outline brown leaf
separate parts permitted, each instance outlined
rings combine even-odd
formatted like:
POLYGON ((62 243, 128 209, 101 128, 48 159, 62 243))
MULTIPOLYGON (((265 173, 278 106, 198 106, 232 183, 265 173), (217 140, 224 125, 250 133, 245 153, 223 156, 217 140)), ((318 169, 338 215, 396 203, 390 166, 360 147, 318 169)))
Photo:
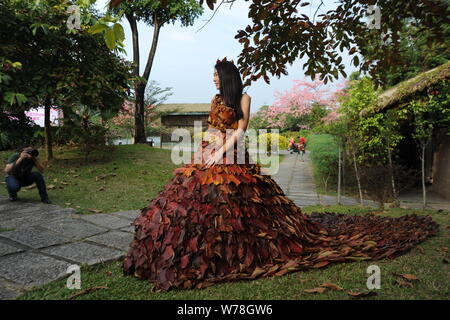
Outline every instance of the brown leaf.
POLYGON ((326 288, 319 287, 317 288, 309 289, 305 289, 304 292, 307 293, 323 293, 328 289, 326 288))
POLYGON ((100 213, 103 211, 101 210, 100 210, 92 208, 88 208, 88 211, 95 213, 100 213))
POLYGON ((351 291, 347 291, 347 294, 353 297, 357 298, 361 298, 368 297, 377 296, 377 292, 373 291, 365 292, 351 291))
POLYGON ((441 247, 441 251, 446 252, 448 252, 449 249, 446 247, 441 247))
POLYGON ((393 274, 401 277, 402 277, 407 280, 418 280, 420 279, 415 276, 411 274, 405 274, 395 273, 393 274))
POLYGON ((75 294, 70 297, 69 298, 69 299, 73 299, 79 296, 95 291, 103 289, 108 289, 108 287, 106 286, 97 286, 99 287, 94 287, 83 290, 75 294))
POLYGON ((112 271, 106 271, 106 275, 108 276, 112 276, 113 272, 112 274, 112 271))
POLYGON ((416 246, 416 248, 422 255, 424 253, 424 249, 420 246, 416 246))
POLYGON ((323 283, 319 286, 323 287, 338 291, 344 290, 343 289, 343 288, 335 284, 328 282, 324 282, 326 283, 323 283))
POLYGON ((302 283, 306 282, 311 280, 309 279, 299 279, 300 282, 302 283))
POLYGON ((317 264, 313 265, 313 268, 320 268, 325 266, 329 264, 329 262, 327 261, 323 261, 319 262, 317 264))
POLYGON ((265 272, 265 270, 261 268, 257 267, 256 267, 254 271, 250 277, 250 278, 254 279, 265 272))
POLYGON ((52 184, 51 184, 47 186, 47 189, 51 190, 56 188, 56 186, 52 184))

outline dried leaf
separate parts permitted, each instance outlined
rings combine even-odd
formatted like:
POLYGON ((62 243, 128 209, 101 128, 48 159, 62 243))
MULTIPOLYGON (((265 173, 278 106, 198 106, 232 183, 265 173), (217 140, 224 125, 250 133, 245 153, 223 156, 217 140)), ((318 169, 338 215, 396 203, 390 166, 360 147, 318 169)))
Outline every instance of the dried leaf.
POLYGON ((411 274, 407 274, 393 273, 395 275, 402 277, 407 280, 418 280, 420 279, 415 276, 411 274))
POLYGON ((323 283, 319 286, 323 287, 338 291, 344 290, 343 289, 343 288, 335 284, 328 282, 324 282, 326 283, 323 283))
POLYGON ((95 213, 100 213, 103 211, 101 210, 92 208, 88 208, 88 211, 95 213))
POLYGON ((73 299, 79 296, 95 291, 103 289, 108 289, 108 287, 106 286, 97 286, 99 287, 94 287, 83 290, 69 297, 69 299, 73 299))
POLYGON ((319 287, 317 288, 309 289, 305 289, 304 292, 307 293, 324 293, 327 289, 328 288, 319 287))
POLYGON ((254 279, 265 272, 265 270, 261 268, 258 267, 256 268, 255 269, 250 277, 250 278, 254 279))
POLYGON ((52 184, 51 184, 47 186, 47 189, 51 190, 56 188, 56 186, 52 184))
POLYGON ((362 298, 376 296, 378 295, 377 292, 373 291, 365 292, 351 291, 347 291, 347 294, 353 297, 358 298, 362 298))
POLYGON ((318 263, 314 265, 313 264, 313 268, 320 268, 325 266, 329 264, 329 261, 322 261, 318 263))

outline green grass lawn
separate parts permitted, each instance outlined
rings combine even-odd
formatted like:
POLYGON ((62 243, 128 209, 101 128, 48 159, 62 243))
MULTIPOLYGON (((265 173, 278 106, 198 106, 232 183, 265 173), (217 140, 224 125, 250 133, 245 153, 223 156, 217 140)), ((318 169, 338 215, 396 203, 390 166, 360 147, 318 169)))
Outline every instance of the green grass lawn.
MULTIPOLYGON (((174 290, 167 292, 154 293, 149 282, 130 276, 123 276, 119 261, 96 265, 82 267, 81 272, 82 290, 70 290, 66 288, 66 278, 30 291, 18 298, 23 300, 42 299, 68 299, 72 296, 89 288, 102 287, 106 288, 80 295, 74 299, 148 299, 152 300, 169 299, 284 299, 355 299, 346 293, 350 291, 364 293, 369 291, 366 286, 368 276, 367 267, 371 265, 378 265, 381 271, 381 289, 376 290, 377 296, 364 299, 441 299, 445 300, 450 298, 450 288, 449 284, 450 274, 448 263, 449 256, 448 252, 450 231, 450 213, 399 209, 389 209, 382 214, 395 217, 414 212, 418 214, 429 214, 442 226, 439 235, 422 243, 403 255, 393 260, 369 261, 335 264, 325 268, 299 272, 280 277, 274 277, 255 280, 221 284, 199 290, 174 290), (342 291, 329 290, 324 293, 309 294, 303 291, 317 287, 326 282, 330 282, 344 288, 342 291), (411 274, 419 280, 411 280, 409 285, 396 280, 405 280, 395 274, 411 274)), ((344 206, 320 207, 314 206, 304 209, 305 212, 329 211, 356 214, 374 213, 379 214, 375 209, 344 206)))

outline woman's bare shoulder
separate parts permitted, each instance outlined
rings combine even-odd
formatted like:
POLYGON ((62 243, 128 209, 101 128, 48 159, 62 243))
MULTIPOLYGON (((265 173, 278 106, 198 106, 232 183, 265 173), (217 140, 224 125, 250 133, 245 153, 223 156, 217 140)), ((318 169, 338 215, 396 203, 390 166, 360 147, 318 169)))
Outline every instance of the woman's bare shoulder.
POLYGON ((251 99, 251 96, 246 93, 243 93, 242 95, 242 99, 251 99))

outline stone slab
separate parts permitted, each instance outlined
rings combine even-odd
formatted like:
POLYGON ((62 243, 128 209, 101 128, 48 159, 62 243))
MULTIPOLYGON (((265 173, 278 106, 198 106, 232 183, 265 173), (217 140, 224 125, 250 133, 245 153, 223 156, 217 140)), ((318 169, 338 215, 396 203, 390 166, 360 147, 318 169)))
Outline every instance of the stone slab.
POLYGON ((77 242, 49 248, 43 249, 42 251, 49 254, 60 257, 68 259, 76 262, 80 264, 87 264, 91 265, 97 263, 115 260, 125 255, 125 253, 116 249, 108 248, 85 242, 77 242))
POLYGON ((37 253, 31 252, 24 252, 6 256, 0 258, 0 275, 9 280, 16 283, 27 286, 38 286, 58 279, 66 274, 67 269, 71 264, 67 262, 63 261, 37 253))
POLYGON ((126 218, 132 220, 134 220, 139 216, 140 212, 140 210, 131 210, 129 211, 125 211, 115 212, 111 214, 114 215, 124 218, 126 218))
POLYGON ((11 300, 16 298, 16 297, 20 295, 20 291, 17 289, 10 286, 4 281, 0 280, 0 300, 11 300))
POLYGON ((63 235, 73 240, 79 240, 101 233, 108 231, 108 229, 94 225, 81 219, 67 218, 57 220, 40 226, 63 235))
POLYGON ((130 219, 120 218, 119 217, 109 214, 93 214, 91 215, 80 215, 81 219, 82 219, 97 225, 103 227, 111 229, 117 229, 125 227, 130 225, 131 223, 130 219))
POLYGON ((4 228, 20 228, 33 226, 43 224, 50 223, 50 222, 65 218, 70 216, 72 210, 68 209, 63 209, 55 211, 47 212, 39 214, 33 214, 21 216, 16 216, 15 218, 7 220, 0 220, 0 225, 4 228))
POLYGON ((7 238, 14 241, 18 242, 32 248, 37 249, 68 242, 70 239, 61 234, 44 228, 40 226, 32 226, 17 230, 4 232, 0 233, 0 237, 7 238))
POLYGON ((126 232, 133 233, 134 235, 135 231, 135 227, 131 225, 130 226, 122 228, 119 230, 126 232))
POLYGON ((0 242, 0 256, 3 256, 8 254, 20 252, 24 251, 24 250, 7 244, 0 242))
POLYGON ((94 236, 86 239, 87 241, 91 241, 97 243, 124 251, 128 251, 129 245, 135 236, 129 232, 117 231, 114 230, 109 232, 94 236))

